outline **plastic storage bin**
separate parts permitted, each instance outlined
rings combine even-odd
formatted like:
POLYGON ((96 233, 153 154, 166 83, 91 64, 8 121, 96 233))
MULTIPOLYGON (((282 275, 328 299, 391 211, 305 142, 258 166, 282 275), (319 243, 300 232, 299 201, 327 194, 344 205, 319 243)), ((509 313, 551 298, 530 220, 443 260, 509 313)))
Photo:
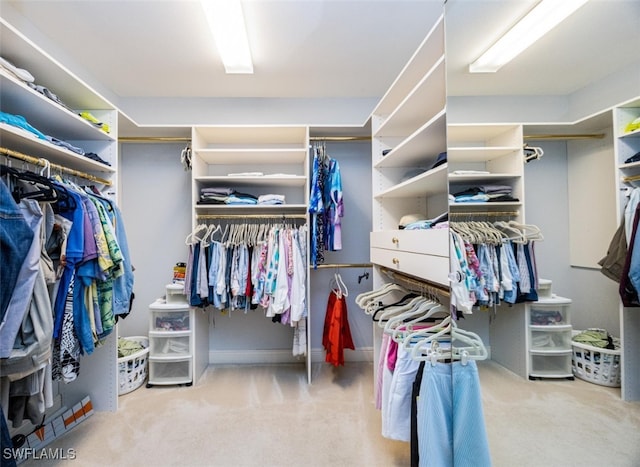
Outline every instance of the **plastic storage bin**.
POLYGON ((569 316, 569 308, 571 303, 571 299, 560 297, 554 297, 554 298, 538 300, 537 302, 532 302, 529 314, 529 324, 533 326, 544 326, 565 325, 570 323, 569 316))
MULTIPOLYGON (((617 338, 613 338, 615 349, 607 349, 593 346, 580 342, 572 341, 572 370, 574 375, 583 380, 599 385, 611 387, 621 387, 621 351, 620 340, 617 338)), ((573 335, 576 335, 583 331, 573 331, 573 335)))
POLYGON ((118 395, 130 393, 144 384, 147 378, 147 371, 149 348, 149 341, 147 337, 139 336, 125 337, 121 339, 131 340, 139 343, 145 348, 131 355, 119 358, 117 359, 119 383, 118 390, 118 395))

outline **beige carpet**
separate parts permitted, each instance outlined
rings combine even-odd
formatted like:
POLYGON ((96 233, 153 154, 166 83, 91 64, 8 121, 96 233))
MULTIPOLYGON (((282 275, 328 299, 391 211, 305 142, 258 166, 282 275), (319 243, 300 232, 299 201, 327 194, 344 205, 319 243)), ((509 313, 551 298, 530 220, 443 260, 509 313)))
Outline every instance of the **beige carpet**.
MULTIPOLYGON (((313 385, 307 385, 304 368, 299 365, 211 367, 194 387, 143 387, 119 398, 120 408, 117 413, 97 413, 48 448, 75 449, 77 458, 72 461, 31 460, 20 465, 37 466, 70 464, 76 466, 404 466, 410 465, 409 444, 382 438, 380 414, 373 406, 372 364, 348 363, 345 367, 336 369, 324 364, 314 364, 313 385)), ((619 467, 640 465, 640 404, 621 402, 618 389, 607 388, 580 381, 526 381, 492 362, 481 362, 480 369, 485 417, 493 463, 496 467, 529 466, 598 466, 619 467)))

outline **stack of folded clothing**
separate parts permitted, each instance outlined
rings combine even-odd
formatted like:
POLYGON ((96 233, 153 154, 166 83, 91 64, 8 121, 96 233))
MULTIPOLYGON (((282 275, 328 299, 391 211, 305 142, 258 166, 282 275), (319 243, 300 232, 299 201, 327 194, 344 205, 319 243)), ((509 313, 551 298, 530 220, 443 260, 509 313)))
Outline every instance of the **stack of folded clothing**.
POLYGON ((200 197, 199 204, 209 204, 232 205, 256 205, 259 199, 253 195, 239 192, 230 188, 225 188, 209 187, 207 188, 202 188, 200 192, 200 197))
POLYGON ((452 194, 452 201, 456 203, 481 202, 508 202, 506 201, 516 202, 520 200, 512 196, 512 187, 507 185, 483 185, 469 188, 463 191, 452 194))
POLYGON ((285 204, 285 196, 278 194, 265 194, 265 195, 259 195, 257 204, 262 205, 276 205, 285 204))

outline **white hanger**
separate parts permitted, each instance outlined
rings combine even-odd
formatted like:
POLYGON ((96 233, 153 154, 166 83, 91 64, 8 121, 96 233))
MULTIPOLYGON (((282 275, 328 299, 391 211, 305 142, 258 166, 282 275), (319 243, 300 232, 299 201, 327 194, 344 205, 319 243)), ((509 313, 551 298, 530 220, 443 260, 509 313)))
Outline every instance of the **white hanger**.
POLYGON ((185 240, 185 244, 188 245, 192 245, 201 241, 203 239, 196 236, 200 233, 200 232, 205 231, 209 228, 206 224, 198 224, 190 234, 188 234, 185 240))
POLYGON ((423 361, 430 360, 432 363, 443 358, 447 358, 447 352, 443 352, 440 345, 433 346, 433 343, 443 341, 450 343, 451 337, 451 317, 450 313, 443 321, 437 324, 432 327, 413 332, 406 336, 403 342, 403 347, 407 349, 411 349, 411 358, 418 361, 423 361))
POLYGON ((377 316, 377 322, 379 327, 383 328, 387 325, 388 320, 400 314, 409 313, 416 310, 419 305, 420 305, 427 300, 421 296, 414 296, 410 301, 390 305, 381 310, 377 310, 374 314, 374 320, 377 316))
POLYGON ((452 346, 451 353, 452 359, 459 359, 464 365, 468 359, 479 360, 485 360, 488 356, 488 352, 484 344, 479 336, 473 332, 462 329, 458 327, 457 323, 454 320, 451 327, 451 334, 452 342, 459 341, 467 345, 466 347, 452 346))
POLYGON ((371 314, 376 308, 371 309, 369 305, 389 294, 395 291, 399 291, 406 294, 409 292, 405 288, 397 284, 391 282, 389 283, 385 283, 381 288, 371 291, 361 293, 356 298, 356 303, 360 308, 364 309, 367 314, 371 314))
POLYGON ((339 273, 334 273, 334 277, 332 281, 331 280, 331 284, 335 284, 335 285, 337 289, 333 289, 339 297, 343 297, 341 296, 347 297, 349 292, 348 293, 348 289, 346 286, 339 273))
MULTIPOLYGON (((397 316, 388 321, 384 331, 390 334, 395 342, 400 343, 404 341, 404 338, 418 328, 413 326, 441 312, 448 312, 446 308, 436 301, 430 300, 426 300, 419 305, 415 311, 407 313, 403 316, 397 316), (409 317, 413 319, 406 321, 409 317)), ((431 325, 427 327, 433 327, 431 325)))

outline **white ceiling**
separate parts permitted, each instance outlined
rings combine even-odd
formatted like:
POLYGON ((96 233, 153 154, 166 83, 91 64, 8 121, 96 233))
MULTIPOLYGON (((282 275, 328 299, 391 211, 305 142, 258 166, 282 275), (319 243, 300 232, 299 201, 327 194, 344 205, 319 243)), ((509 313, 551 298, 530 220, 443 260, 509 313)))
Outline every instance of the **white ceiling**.
MULTIPOLYGON (((8 7, 36 29, 32 40, 106 97, 140 125, 157 125, 155 112, 141 112, 142 105, 160 112, 170 103, 175 106, 175 120, 180 120, 179 105, 243 102, 245 111, 279 101, 300 105, 331 101, 337 117, 352 103, 357 109, 349 119, 362 123, 425 36, 434 20, 442 13, 443 0, 243 0, 254 62, 254 75, 226 75, 213 46, 198 1, 186 0, 25 0, 0 0, 0 13, 4 17, 8 7)), ((447 0, 446 5, 447 54, 447 91, 450 96, 517 95, 568 95, 640 61, 640 0, 593 0, 522 55, 495 74, 470 75, 466 66, 538 0, 447 0)), ((142 132, 126 124, 121 129, 121 134, 142 132)), ((171 115, 159 119, 168 127, 171 115)))

